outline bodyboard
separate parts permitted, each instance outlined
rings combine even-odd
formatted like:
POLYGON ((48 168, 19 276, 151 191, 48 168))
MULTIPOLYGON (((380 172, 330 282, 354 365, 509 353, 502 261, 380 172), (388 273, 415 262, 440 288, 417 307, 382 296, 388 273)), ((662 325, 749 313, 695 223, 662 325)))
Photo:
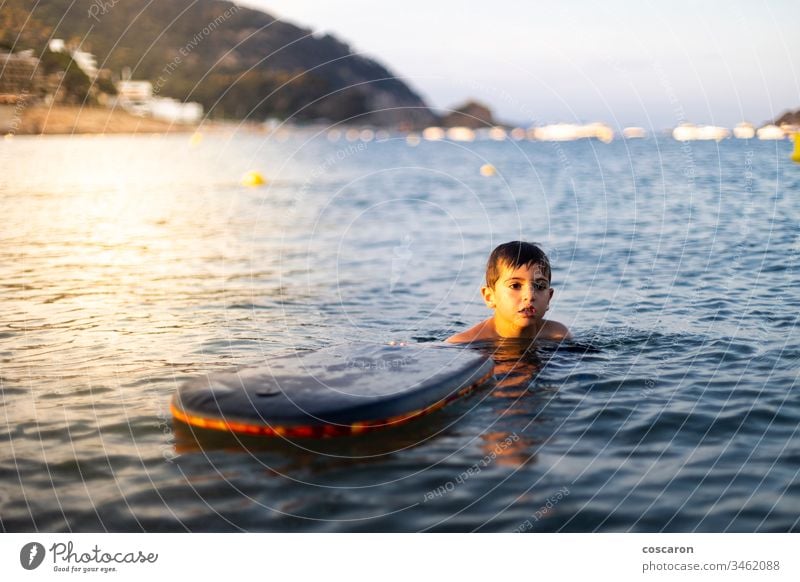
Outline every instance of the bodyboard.
POLYGON ((311 437, 350 435, 397 425, 430 413, 467 394, 491 376, 493 367, 492 359, 472 350, 435 344, 386 345, 364 344, 349 344, 335 347, 272 358, 264 366, 252 367, 195 378, 182 385, 173 397, 171 409, 174 419, 196 427, 260 436, 311 437))

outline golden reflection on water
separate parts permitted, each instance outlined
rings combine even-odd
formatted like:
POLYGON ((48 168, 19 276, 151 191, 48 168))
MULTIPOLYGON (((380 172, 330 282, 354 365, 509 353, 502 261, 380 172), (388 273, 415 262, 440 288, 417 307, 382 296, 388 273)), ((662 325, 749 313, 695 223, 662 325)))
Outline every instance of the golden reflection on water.
POLYGON ((481 449, 484 454, 484 458, 502 467, 517 468, 529 463, 535 462, 535 456, 532 452, 535 441, 529 437, 522 436, 514 432, 495 431, 481 434, 481 449))
MULTIPOLYGON (((477 349, 493 359, 495 363, 493 374, 495 384, 489 398, 504 400, 504 408, 495 408, 497 414, 504 417, 516 416, 529 417, 531 410, 530 406, 525 400, 536 396, 530 389, 531 383, 542 368, 542 361, 536 350, 536 344, 529 340, 503 339, 475 345, 477 349)), ((499 466, 517 468, 535 461, 534 447, 536 440, 523 434, 523 429, 518 432, 500 431, 488 431, 481 434, 481 449, 486 457, 499 466)), ((529 421, 524 426, 524 432, 531 434, 529 421)))
POLYGON ((493 373, 496 384, 494 395, 499 397, 516 398, 523 396, 526 392, 529 384, 542 367, 542 361, 536 350, 536 344, 529 340, 507 339, 474 344, 474 348, 478 350, 494 360, 495 364, 493 373))
MULTIPOLYGON (((28 386, 36 393, 59 395, 58 405, 78 411, 87 397, 69 395, 87 386, 112 387, 131 382, 140 383, 144 367, 154 377, 168 376, 187 367, 183 362, 203 363, 209 356, 197 355, 198 337, 197 313, 242 327, 249 324, 225 316, 229 303, 253 303, 252 272, 261 271, 268 278, 269 249, 252 244, 256 228, 275 228, 274 215, 261 212, 252 199, 238 194, 238 167, 214 151, 188 147, 185 136, 122 136, 98 138, 68 136, 41 138, 22 138, 0 145, 0 193, 6 233, 0 252, 0 277, 4 285, 3 319, 13 338, 3 372, 4 384, 28 386)), ((153 414, 153 403, 141 401, 141 390, 125 394, 134 402, 128 413, 153 414)), ((205 335, 229 335, 224 327, 206 326, 205 335)), ((12 405, 22 418, 35 418, 35 411, 12 405)))

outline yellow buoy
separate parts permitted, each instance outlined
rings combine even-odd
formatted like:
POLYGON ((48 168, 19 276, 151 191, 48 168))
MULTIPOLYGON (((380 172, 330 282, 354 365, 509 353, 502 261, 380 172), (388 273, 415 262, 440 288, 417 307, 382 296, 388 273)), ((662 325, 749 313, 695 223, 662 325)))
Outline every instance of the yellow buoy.
POLYGON ((191 136, 189 142, 190 147, 195 147, 199 146, 202 141, 203 137, 203 135, 199 132, 194 132, 191 136))
POLYGON ((793 134, 794 145, 794 149, 790 157, 791 160, 797 163, 800 163, 800 133, 797 132, 793 134))
POLYGON ((241 180, 241 185, 249 187, 255 187, 260 186, 266 184, 266 179, 258 172, 253 170, 245 173, 241 180))
POLYGON ((483 176, 488 177, 496 175, 496 169, 493 165, 489 164, 483 164, 480 169, 480 174, 483 176))

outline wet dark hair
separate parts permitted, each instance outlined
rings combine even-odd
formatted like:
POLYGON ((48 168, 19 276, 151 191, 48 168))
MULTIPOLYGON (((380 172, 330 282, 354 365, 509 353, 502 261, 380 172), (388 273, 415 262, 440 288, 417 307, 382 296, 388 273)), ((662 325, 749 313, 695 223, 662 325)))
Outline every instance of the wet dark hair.
POLYGON ((497 246, 492 252, 487 263, 486 274, 486 286, 493 288, 500 276, 503 267, 515 269, 525 265, 538 265, 543 274, 547 277, 549 283, 551 279, 551 269, 548 257, 541 248, 535 244, 521 241, 512 241, 497 246))

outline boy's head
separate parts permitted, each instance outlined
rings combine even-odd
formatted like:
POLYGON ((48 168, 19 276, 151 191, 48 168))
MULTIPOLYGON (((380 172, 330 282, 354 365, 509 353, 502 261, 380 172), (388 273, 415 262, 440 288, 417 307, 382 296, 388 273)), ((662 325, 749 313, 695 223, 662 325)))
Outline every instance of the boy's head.
POLYGON ((538 266, 542 274, 546 276, 549 284, 551 280, 551 269, 548 257, 541 248, 532 243, 520 241, 513 241, 499 245, 493 250, 487 263, 486 274, 486 284, 487 288, 493 288, 502 274, 504 268, 513 270, 526 265, 534 265, 538 266))
POLYGON ((486 279, 486 286, 480 290, 487 307, 494 309, 493 319, 496 332, 503 337, 522 337, 527 331, 539 329, 554 293, 550 286, 551 270, 547 256, 537 245, 526 242, 515 241, 499 245, 492 253, 487 264, 486 279))

